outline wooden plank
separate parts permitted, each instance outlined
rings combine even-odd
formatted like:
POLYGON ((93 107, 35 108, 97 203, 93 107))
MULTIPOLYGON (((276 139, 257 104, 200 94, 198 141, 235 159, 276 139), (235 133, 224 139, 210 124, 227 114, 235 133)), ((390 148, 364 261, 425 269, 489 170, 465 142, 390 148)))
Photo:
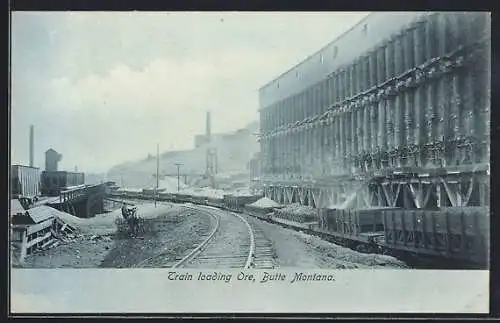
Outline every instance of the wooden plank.
POLYGON ((388 220, 388 213, 387 211, 383 211, 382 214, 384 229, 384 240, 387 242, 389 239, 389 228, 387 218, 388 220))
POLYGON ((28 242, 26 248, 30 248, 35 245, 48 239, 52 236, 52 233, 49 231, 44 235, 40 237, 38 237, 28 242))
POLYGON ((51 219, 41 223, 29 226, 27 229, 27 234, 29 235, 44 229, 53 225, 53 219, 51 219))
MULTIPOLYGON (((403 243, 406 247, 408 240, 407 242, 408 233, 405 221, 408 216, 409 218, 409 214, 406 212, 402 211, 401 213, 400 211, 401 223, 401 229, 403 233, 403 243)), ((413 215, 414 217, 414 214, 413 215)))
POLYGON ((44 243, 41 247, 43 249, 47 247, 49 245, 56 241, 58 239, 51 238, 50 240, 44 243))
POLYGON ((391 213, 392 221, 392 240, 393 238, 392 245, 394 246, 397 244, 397 240, 396 233, 397 232, 396 227, 396 222, 395 220, 396 216, 396 212, 394 209, 391 213))
POLYGON ((27 254, 27 248, 28 250, 27 244, 28 246, 27 237, 27 233, 25 232, 24 231, 22 235, 21 250, 20 259, 20 263, 23 263, 25 258, 27 254))
POLYGON ((424 249, 428 249, 429 247, 429 243, 427 242, 431 239, 429 239, 429 234, 432 233, 432 228, 429 229, 428 216, 427 218, 428 212, 421 212, 422 216, 421 218, 422 220, 423 236, 423 247, 424 249))
POLYGON ((25 231, 29 225, 20 224, 14 225, 15 224, 11 225, 12 230, 17 231, 25 231))

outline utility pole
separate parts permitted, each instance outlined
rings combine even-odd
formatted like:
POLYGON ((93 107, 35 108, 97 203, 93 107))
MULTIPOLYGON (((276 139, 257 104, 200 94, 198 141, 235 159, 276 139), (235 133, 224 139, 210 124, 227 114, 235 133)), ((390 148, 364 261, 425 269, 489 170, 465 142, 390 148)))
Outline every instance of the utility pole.
POLYGON ((154 189, 154 203, 156 209, 157 194, 159 186, 159 144, 157 144, 157 155, 156 180, 156 186, 154 189))
POLYGON ((179 193, 180 189, 180 166, 184 165, 180 163, 175 163, 175 164, 177 168, 177 190, 179 193))

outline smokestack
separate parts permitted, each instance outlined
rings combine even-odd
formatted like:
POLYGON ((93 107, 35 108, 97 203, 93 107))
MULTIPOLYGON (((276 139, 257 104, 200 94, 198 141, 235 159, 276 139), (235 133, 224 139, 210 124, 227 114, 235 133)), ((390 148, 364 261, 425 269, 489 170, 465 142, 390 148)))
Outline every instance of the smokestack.
POLYGON ((32 125, 30 125, 29 138, 29 163, 30 167, 34 167, 34 126, 32 125))
POLYGON ((211 140, 211 124, 210 111, 207 111, 206 118, 206 138, 207 142, 210 142, 211 140))

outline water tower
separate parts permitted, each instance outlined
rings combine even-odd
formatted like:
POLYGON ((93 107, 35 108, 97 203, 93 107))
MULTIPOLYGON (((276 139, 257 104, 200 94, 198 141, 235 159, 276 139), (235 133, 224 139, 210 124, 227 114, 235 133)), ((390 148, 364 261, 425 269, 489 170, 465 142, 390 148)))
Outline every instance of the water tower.
POLYGON ((45 171, 52 172, 54 172, 58 171, 58 164, 61 160, 62 159, 62 155, 53 149, 51 148, 45 152, 45 171))

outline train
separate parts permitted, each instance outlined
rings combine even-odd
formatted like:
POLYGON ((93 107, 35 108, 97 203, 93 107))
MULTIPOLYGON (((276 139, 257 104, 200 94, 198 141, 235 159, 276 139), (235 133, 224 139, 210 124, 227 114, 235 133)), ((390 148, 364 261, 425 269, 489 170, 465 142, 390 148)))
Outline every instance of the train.
MULTIPOLYGON (((482 207, 452 208, 431 210, 411 209, 412 210, 384 206, 359 209, 345 209, 338 207, 322 208, 316 209, 314 214, 306 215, 289 212, 286 205, 267 207, 258 207, 253 203, 264 197, 263 195, 240 196, 229 194, 219 197, 206 197, 187 194, 162 192, 157 195, 157 200, 175 203, 189 203, 214 207, 228 211, 247 214, 265 221, 309 233, 361 252, 390 254, 407 260, 424 259, 433 259, 443 266, 460 264, 480 268, 488 267, 489 256, 489 209, 482 207)), ((123 199, 137 199, 152 200, 155 193, 148 191, 122 191, 114 190, 108 194, 123 199)))

